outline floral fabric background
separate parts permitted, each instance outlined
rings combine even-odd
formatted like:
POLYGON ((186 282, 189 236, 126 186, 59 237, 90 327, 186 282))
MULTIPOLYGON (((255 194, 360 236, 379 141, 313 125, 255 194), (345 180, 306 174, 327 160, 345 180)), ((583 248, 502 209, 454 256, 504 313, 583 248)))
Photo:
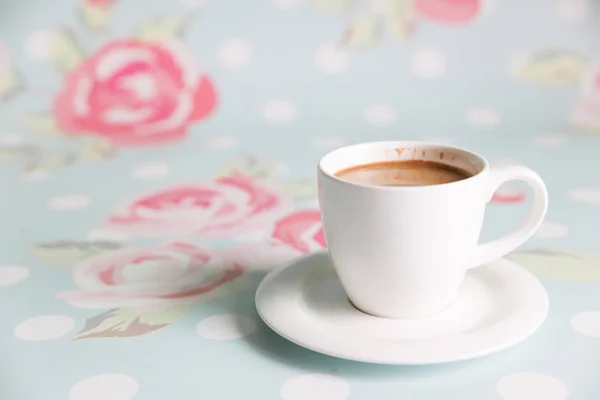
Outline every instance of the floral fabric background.
MULTIPOLYGON (((0 399, 237 399, 438 399, 452 392, 462 399, 599 399, 597 372, 600 368, 600 254, 597 250, 600 210, 600 2, 593 0, 302 0, 218 1, 64 0, 51 2, 4 0, 0 5, 0 222, 0 353, 0 399), (267 271, 295 257, 326 247, 316 199, 315 165, 321 155, 346 143, 421 139, 461 145, 486 155, 493 163, 522 163, 538 170, 548 184, 551 204, 547 220, 531 241, 510 256, 537 275, 550 293, 551 314, 538 334, 515 348, 473 363, 421 368, 372 366, 335 359, 307 351, 278 337, 259 321, 254 308, 254 290, 267 271)), ((496 237, 517 225, 527 213, 530 199, 526 188, 513 183, 500 189, 489 204, 482 240, 496 237)))

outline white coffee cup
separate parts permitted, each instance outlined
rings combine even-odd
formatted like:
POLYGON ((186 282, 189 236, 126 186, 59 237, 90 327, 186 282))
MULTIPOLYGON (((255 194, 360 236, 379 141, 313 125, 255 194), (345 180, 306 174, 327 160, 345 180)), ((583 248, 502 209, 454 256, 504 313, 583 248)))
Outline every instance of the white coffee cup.
POLYGON ((348 297, 355 307, 368 314, 390 318, 414 318, 430 316, 441 311, 451 303, 457 292, 467 270, 500 258, 526 241, 537 229, 543 220, 548 206, 548 198, 545 184, 537 173, 523 166, 510 166, 491 168, 485 158, 470 151, 456 147, 424 142, 372 142, 344 147, 330 152, 320 160, 318 170, 319 199, 325 236, 330 257, 348 297), (378 186, 356 183, 338 178, 334 174, 351 167, 373 163, 415 159, 438 162, 458 168, 473 175, 465 179, 449 183, 425 186, 378 186), (533 210, 522 226, 506 236, 485 244, 478 244, 486 205, 500 185, 511 180, 525 181, 534 189, 533 210))

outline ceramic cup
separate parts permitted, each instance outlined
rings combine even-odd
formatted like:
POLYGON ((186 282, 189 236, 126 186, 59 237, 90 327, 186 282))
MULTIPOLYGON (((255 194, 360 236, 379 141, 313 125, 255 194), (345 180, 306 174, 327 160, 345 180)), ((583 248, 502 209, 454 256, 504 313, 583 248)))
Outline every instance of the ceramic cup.
POLYGON ((389 318, 418 318, 436 314, 448 306, 456 295, 467 270, 500 258, 526 241, 538 228, 546 213, 548 200, 545 184, 537 173, 523 166, 490 167, 488 161, 480 155, 458 147, 422 142, 372 142, 340 148, 329 153, 320 160, 318 168, 319 199, 325 236, 330 257, 348 297, 357 309, 372 315, 389 318), (373 186, 346 181, 334 176, 337 172, 355 166, 380 162, 415 159, 439 162, 456 167, 473 175, 469 178, 451 183, 426 186, 373 186), (483 244, 478 244, 486 205, 500 185, 511 180, 525 181, 533 188, 533 208, 524 223, 513 232, 499 239, 483 244))

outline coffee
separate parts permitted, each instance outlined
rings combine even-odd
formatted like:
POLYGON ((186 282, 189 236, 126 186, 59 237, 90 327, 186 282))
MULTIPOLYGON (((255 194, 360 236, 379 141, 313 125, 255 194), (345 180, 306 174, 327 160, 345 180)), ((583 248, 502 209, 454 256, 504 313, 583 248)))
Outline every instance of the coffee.
POLYGON ((448 183, 462 180, 470 177, 470 174, 455 167, 440 163, 430 161, 414 160, 402 161, 380 162, 355 166, 336 172, 335 176, 344 180, 351 182, 369 185, 380 186, 424 186, 448 183))

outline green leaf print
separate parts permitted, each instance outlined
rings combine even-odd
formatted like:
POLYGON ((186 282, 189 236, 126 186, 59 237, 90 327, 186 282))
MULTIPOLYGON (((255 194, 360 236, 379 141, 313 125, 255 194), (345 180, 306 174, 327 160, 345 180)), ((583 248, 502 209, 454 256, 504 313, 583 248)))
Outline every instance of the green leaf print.
POLYGON ((188 305, 174 305, 163 309, 148 311, 143 311, 127 308, 113 309, 98 315, 87 320, 84 327, 73 339, 104 338, 120 338, 137 336, 146 334, 166 327, 180 319, 188 312, 188 305))
POLYGON ((56 242, 34 244, 32 248, 33 255, 38 259, 50 265, 58 267, 73 267, 79 262, 85 259, 105 252, 112 251, 125 247, 125 245, 120 243, 105 241, 80 242, 74 241, 60 241, 56 242))
POLYGON ((515 252, 508 255, 507 258, 511 259, 530 271, 538 277, 564 281, 583 282, 600 282, 600 255, 576 251, 547 249, 532 250, 515 252))

